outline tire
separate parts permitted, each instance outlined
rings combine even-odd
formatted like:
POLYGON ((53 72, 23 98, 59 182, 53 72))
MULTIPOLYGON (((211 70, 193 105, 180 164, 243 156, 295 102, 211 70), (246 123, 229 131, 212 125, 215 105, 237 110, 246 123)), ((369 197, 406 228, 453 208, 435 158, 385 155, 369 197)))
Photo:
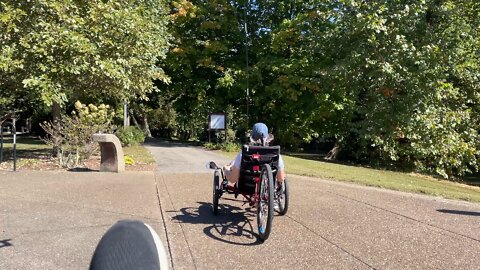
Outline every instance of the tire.
POLYGON ((213 185, 213 205, 212 203, 213 209, 213 214, 217 216, 218 212, 219 204, 218 206, 219 200, 219 196, 220 198, 219 191, 220 173, 217 171, 216 170, 214 174, 213 185))
POLYGON ((274 202, 274 193, 273 176, 272 171, 270 165, 266 164, 262 166, 262 168, 258 193, 257 214, 257 223, 259 235, 260 239, 263 241, 267 240, 270 234, 271 229, 273 220, 274 212, 273 206, 274 202))
POLYGON ((284 215, 287 213, 289 204, 289 190, 288 181, 289 180, 285 179, 283 184, 284 186, 284 190, 280 195, 279 193, 277 197, 278 199, 278 203, 279 209, 278 211, 279 215, 284 215))

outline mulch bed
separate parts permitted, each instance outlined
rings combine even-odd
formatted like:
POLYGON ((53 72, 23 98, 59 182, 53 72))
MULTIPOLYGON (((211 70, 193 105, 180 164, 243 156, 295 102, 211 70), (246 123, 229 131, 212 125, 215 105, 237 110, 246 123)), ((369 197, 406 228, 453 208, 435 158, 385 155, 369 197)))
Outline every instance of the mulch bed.
MULTIPOLYGON (((57 158, 49 157, 40 157, 42 158, 22 159, 17 159, 17 170, 22 171, 41 171, 64 170, 70 170, 60 166, 57 158)), ((82 164, 71 170, 82 171, 98 171, 100 166, 100 156, 92 156, 82 164)), ((131 165, 126 164, 126 171, 153 171, 157 165, 155 164, 136 163, 131 165)), ((0 171, 9 171, 13 170, 13 161, 11 160, 0 163, 0 171)))

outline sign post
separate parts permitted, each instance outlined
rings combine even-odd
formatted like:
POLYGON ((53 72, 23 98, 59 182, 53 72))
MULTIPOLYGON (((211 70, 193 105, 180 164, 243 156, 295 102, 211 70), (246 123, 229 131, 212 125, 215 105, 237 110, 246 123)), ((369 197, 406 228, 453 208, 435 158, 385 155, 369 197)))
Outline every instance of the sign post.
POLYGON ((0 163, 4 162, 3 161, 3 122, 4 121, 0 122, 0 163))
POLYGON ((13 142, 13 149, 14 161, 13 166, 14 164, 13 171, 16 171, 17 154, 16 147, 16 120, 18 120, 14 117, 13 117, 11 122, 4 121, 0 122, 0 163, 4 162, 3 161, 3 143, 4 139, 3 132, 3 127, 8 124, 12 126, 13 142))
POLYGON ((128 102, 126 101, 125 100, 123 108, 123 112, 124 128, 130 125, 128 110, 128 102))
POLYGON ((13 143, 14 161, 14 165, 13 170, 15 173, 16 169, 17 156, 16 147, 16 118, 12 118, 12 123, 13 139, 13 143))
POLYGON ((227 140, 226 115, 225 113, 210 113, 208 119, 209 141, 210 144, 211 140, 211 131, 214 130, 214 131, 219 130, 224 130, 225 132, 225 141, 227 140))

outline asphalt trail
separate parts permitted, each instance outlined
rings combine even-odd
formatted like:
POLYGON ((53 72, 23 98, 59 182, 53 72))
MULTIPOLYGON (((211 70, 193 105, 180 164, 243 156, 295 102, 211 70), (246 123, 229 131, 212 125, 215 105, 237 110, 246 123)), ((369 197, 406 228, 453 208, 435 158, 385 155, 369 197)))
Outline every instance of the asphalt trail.
POLYGON ((161 142, 149 144, 148 148, 156 157, 158 168, 155 174, 158 196, 165 225, 165 232, 174 269, 252 269, 270 269, 275 268, 290 269, 478 269, 480 262, 480 205, 470 203, 359 186, 313 178, 290 175, 291 201, 287 216, 275 216, 271 236, 265 243, 260 243, 256 236, 256 213, 231 195, 224 196, 221 200, 221 208, 218 217, 211 214, 211 193, 213 172, 205 169, 203 165, 212 160, 222 164, 229 161, 214 152, 178 144, 161 142))

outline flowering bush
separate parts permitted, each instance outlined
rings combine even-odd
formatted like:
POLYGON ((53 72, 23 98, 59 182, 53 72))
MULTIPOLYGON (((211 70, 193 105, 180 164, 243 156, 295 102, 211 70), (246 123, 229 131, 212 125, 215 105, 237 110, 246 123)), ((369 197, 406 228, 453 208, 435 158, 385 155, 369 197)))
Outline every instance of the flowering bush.
POLYGON ((41 126, 47 134, 45 141, 55 147, 53 148, 59 150, 60 155, 70 155, 73 153, 76 157, 76 163, 89 158, 96 151, 97 145, 92 140, 92 135, 96 133, 112 133, 115 127, 112 123, 114 114, 109 105, 102 104, 98 106, 91 104, 87 105, 77 101, 75 104, 75 109, 70 116, 64 115, 60 120, 53 122, 44 122, 41 126))

